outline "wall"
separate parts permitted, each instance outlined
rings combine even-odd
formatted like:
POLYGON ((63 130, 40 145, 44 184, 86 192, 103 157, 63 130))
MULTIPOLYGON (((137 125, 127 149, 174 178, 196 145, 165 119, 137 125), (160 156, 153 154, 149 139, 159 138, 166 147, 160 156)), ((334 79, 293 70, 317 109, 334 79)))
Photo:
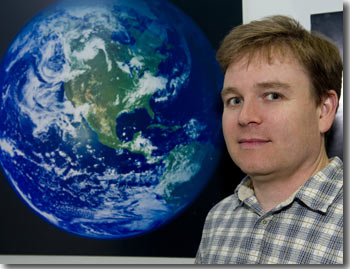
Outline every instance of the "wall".
POLYGON ((243 0, 243 24, 251 21, 257 19, 267 16, 281 14, 291 16, 298 20, 306 29, 310 30, 310 14, 315 14, 328 12, 341 11, 343 10, 343 0, 276 0, 243 0))

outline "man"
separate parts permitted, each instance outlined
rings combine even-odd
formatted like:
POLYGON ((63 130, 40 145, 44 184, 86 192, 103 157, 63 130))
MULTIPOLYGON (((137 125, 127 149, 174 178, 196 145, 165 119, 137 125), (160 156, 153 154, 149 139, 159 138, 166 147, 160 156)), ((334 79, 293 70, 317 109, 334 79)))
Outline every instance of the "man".
POLYGON ((225 75, 222 96, 224 107, 222 119, 224 138, 231 158, 247 175, 237 187, 234 194, 224 199, 209 212, 204 226, 202 238, 195 263, 252 264, 332 264, 343 263, 343 165, 339 158, 328 159, 325 147, 327 133, 333 122, 337 108, 341 90, 342 78, 342 61, 336 46, 322 38, 305 30, 293 19, 283 16, 273 16, 235 28, 226 36, 217 53, 217 58, 225 75))

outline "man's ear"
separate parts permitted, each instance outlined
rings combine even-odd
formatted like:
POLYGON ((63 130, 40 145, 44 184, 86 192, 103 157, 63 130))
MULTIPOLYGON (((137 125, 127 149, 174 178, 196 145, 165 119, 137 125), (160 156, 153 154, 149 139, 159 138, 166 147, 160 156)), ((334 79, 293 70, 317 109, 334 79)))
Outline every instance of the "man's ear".
POLYGON ((333 90, 329 90, 327 94, 322 99, 322 101, 320 105, 320 119, 319 124, 320 132, 322 133, 326 133, 331 127, 335 117, 336 112, 338 105, 338 98, 337 93, 333 90))

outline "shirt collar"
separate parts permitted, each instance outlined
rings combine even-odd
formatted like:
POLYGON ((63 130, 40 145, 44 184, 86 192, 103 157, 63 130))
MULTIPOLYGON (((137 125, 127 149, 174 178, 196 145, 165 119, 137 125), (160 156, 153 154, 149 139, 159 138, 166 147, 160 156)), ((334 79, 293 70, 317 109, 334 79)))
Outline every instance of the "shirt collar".
POLYGON ((242 201, 243 201, 250 197, 254 195, 254 191, 253 189, 251 180, 249 176, 246 176, 242 181, 237 187, 236 190, 236 194, 239 200, 242 201))
POLYGON ((299 190, 296 194, 294 198, 301 201, 312 210, 321 212, 326 213, 328 208, 336 198, 343 186, 343 162, 337 157, 335 157, 330 160, 330 163, 307 181, 299 190))
MULTIPOLYGON (((337 157, 333 157, 330 161, 328 165, 312 177, 289 198, 279 205, 282 207, 286 206, 296 199, 301 201, 312 210, 325 213, 329 207, 336 198, 340 190, 343 186, 343 162, 337 157)), ((251 197, 254 196, 254 191, 252 187, 251 179, 247 175, 237 187, 235 192, 239 200, 242 202, 251 197)))

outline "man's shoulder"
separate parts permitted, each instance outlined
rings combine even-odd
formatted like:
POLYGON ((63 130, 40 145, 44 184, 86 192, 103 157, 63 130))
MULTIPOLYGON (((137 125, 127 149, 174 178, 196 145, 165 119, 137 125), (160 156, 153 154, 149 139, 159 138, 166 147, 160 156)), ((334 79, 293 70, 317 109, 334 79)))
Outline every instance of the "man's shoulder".
POLYGON ((233 213, 235 210, 240 204, 240 202, 238 198, 236 193, 233 193, 219 202, 215 205, 213 206, 209 212, 207 217, 207 221, 209 221, 223 217, 228 216, 228 215, 233 213))
POLYGON ((233 194, 230 195, 224 198, 219 202, 212 207, 208 214, 207 219, 215 218, 219 217, 223 215, 227 216, 229 214, 233 214, 233 213, 237 207, 239 207, 242 203, 242 202, 239 198, 239 197, 238 193, 240 188, 248 181, 248 177, 246 176, 236 187, 233 194))

